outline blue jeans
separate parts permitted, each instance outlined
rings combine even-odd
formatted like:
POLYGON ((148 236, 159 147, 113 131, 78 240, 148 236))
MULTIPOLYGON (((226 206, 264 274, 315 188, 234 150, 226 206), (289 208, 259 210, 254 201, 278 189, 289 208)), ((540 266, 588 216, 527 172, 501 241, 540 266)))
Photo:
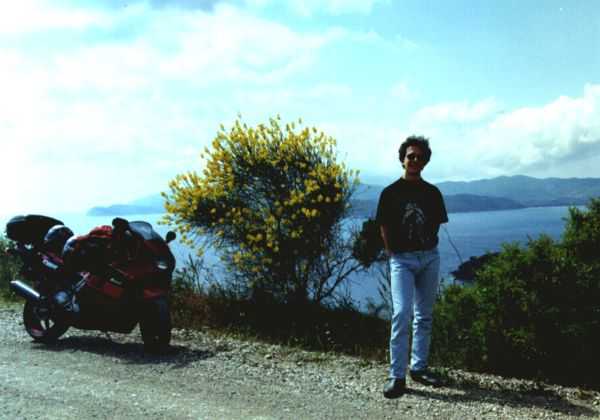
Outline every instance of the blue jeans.
POLYGON ((437 292, 439 280, 440 259, 437 247, 430 250, 399 253, 393 254, 390 258, 391 280, 391 290, 393 310, 391 322, 390 353, 390 360, 391 364, 390 373, 390 378, 404 378, 406 374, 406 368, 408 364, 409 336, 409 326, 414 309, 412 350, 410 364, 410 370, 426 369, 429 352, 432 324, 432 314, 437 292))

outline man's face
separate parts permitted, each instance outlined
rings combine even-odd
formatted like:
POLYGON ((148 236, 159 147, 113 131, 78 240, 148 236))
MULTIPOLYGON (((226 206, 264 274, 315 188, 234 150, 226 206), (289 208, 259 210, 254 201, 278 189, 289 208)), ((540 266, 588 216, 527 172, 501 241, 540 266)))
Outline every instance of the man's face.
POLYGON ((402 162, 406 173, 412 175, 419 175, 421 171, 422 171, 426 164, 424 155, 420 147, 416 146, 409 146, 406 151, 406 154, 403 162, 402 162))

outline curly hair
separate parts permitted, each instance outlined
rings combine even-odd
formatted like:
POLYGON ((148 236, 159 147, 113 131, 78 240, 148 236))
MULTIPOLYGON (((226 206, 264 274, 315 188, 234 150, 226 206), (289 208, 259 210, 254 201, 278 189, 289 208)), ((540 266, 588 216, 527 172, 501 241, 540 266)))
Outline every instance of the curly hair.
POLYGON ((430 160, 432 153, 431 149, 429 145, 429 139, 423 136, 413 136, 406 137, 406 140, 400 145, 399 152, 399 158, 400 162, 404 161, 408 147, 412 146, 416 146, 420 148, 424 156, 424 161, 426 164, 430 160))

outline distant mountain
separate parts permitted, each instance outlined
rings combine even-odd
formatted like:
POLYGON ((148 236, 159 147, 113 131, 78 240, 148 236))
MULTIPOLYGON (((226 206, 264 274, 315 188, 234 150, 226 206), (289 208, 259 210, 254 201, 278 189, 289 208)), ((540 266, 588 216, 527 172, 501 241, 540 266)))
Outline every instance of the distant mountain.
POLYGON ((127 204, 119 204, 102 207, 100 206, 91 208, 86 214, 90 216, 122 216, 134 214, 151 214, 164 213, 164 200, 160 193, 135 200, 127 204))
MULTIPOLYGON (((504 176, 495 178, 464 182, 444 182, 436 184, 444 196, 448 212, 470 212, 515 209, 527 207, 575 205, 584 205, 593 197, 600 197, 600 178, 550 178, 542 179, 519 175, 519 176, 504 176)), ((164 213, 164 200, 160 193, 135 200, 126 204, 113 205, 105 207, 94 207, 88 211, 87 215, 118 215, 164 213)), ((373 184, 360 184, 353 195, 352 204, 352 214, 359 217, 365 217, 374 216, 379 196, 385 186, 373 184)))
MULTIPOLYGON (((527 207, 581 205, 587 204, 591 197, 600 197, 600 178, 550 178, 542 179, 519 175, 517 176, 504 176, 495 178, 464 182, 444 182, 436 184, 442 193, 449 213, 515 209, 527 207)), ((353 196, 353 215, 367 217, 375 215, 377 202, 384 185, 361 184, 353 196)))
POLYGON ((353 196, 356 200, 378 200, 380 194, 384 187, 384 186, 380 185, 368 184, 359 184, 354 193, 353 196))
POLYGON ((457 194, 453 195, 444 195, 444 199, 446 207, 448 213, 471 212, 485 211, 504 210, 524 208, 524 205, 516 201, 501 197, 496 197, 468 194, 457 194))
POLYGON ((94 207, 90 209, 87 213, 88 216, 121 216, 135 214, 150 214, 163 213, 165 209, 161 208, 145 206, 125 205, 113 205, 105 207, 94 207))
MULTIPOLYGON (((454 195, 448 195, 444 196, 445 205, 448 213, 470 212, 489 211, 515 209, 524 208, 525 206, 513 200, 504 198, 474 195, 472 194, 458 194, 454 195)), ((352 215, 356 217, 374 217, 376 213, 378 198, 376 199, 353 199, 351 202, 352 215)))
POLYGON ((491 179, 485 179, 467 182, 443 182, 436 185, 444 195, 469 194, 506 198, 522 204, 527 207, 567 205, 579 205, 586 204, 591 197, 600 197, 600 178, 548 178, 542 179, 519 175, 520 176, 504 176, 491 179))
POLYGON ((164 204, 165 200, 159 192, 159 194, 155 194, 137 199, 127 204, 129 205, 150 207, 156 209, 160 209, 160 212, 164 212, 164 204))

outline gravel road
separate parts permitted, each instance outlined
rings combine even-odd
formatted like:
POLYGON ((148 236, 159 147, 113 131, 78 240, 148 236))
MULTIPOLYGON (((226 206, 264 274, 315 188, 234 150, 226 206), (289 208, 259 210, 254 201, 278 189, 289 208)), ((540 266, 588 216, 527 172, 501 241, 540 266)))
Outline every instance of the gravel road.
POLYGON ((162 356, 144 355, 138 330, 129 335, 88 332, 72 329, 55 345, 50 347, 34 343, 23 330, 20 305, 5 305, 0 310, 0 418, 5 419, 345 419, 535 419, 600 418, 600 393, 596 392, 456 371, 449 372, 449 386, 432 390, 409 382, 410 393, 396 400, 385 400, 381 392, 386 376, 386 365, 338 355, 315 353, 194 331, 175 330, 170 354, 162 356))

